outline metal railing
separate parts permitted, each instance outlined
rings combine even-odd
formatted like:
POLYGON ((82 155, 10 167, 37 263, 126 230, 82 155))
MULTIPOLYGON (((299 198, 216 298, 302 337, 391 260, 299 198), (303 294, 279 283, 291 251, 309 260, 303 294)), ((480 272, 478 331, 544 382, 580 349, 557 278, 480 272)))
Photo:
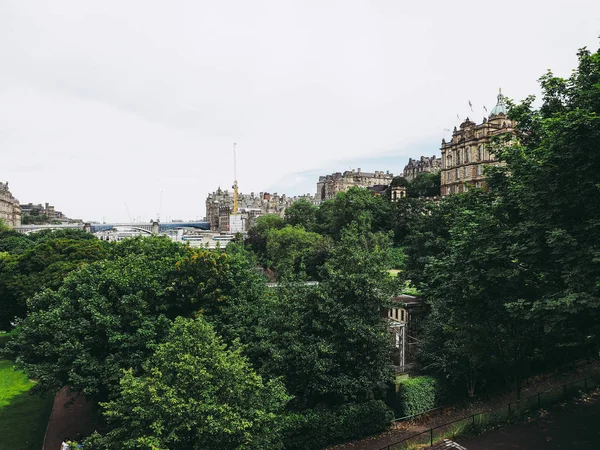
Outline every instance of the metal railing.
POLYGON ((509 421, 513 418, 519 417, 524 413, 534 411, 578 395, 582 391, 586 392, 600 385, 600 371, 583 378, 560 386, 509 402, 504 408, 472 414, 434 427, 391 444, 380 448, 380 450, 397 450, 430 447, 443 438, 450 438, 476 431, 490 425, 494 425, 509 421))

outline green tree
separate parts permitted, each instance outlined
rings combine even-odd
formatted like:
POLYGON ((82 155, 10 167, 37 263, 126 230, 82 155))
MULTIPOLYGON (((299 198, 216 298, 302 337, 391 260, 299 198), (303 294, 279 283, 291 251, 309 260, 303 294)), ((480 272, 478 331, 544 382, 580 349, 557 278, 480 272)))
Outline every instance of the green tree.
POLYGON ((30 377, 38 380, 35 390, 53 392, 64 386, 91 397, 106 399, 117 389, 122 369, 132 368, 134 374, 139 373, 142 363, 151 352, 150 347, 162 339, 171 324, 166 291, 169 285, 167 281, 175 266, 168 259, 158 260, 138 255, 132 255, 113 261, 101 261, 86 265, 71 274, 57 291, 46 290, 36 295, 28 302, 29 314, 21 323, 17 334, 6 348, 8 355, 16 359, 16 365, 27 372, 30 377))
POLYGON ((19 254, 24 252, 28 248, 33 246, 34 242, 26 235, 5 227, 0 226, 0 252, 7 252, 13 254, 19 254))
POLYGON ((27 248, 20 254, 11 254, 0 263, 0 294, 2 299, 0 306, 0 329, 7 329, 11 321, 16 317, 23 318, 27 312, 27 300, 36 293, 46 289, 58 289, 67 275, 72 271, 85 264, 103 259, 108 253, 108 244, 97 239, 88 239, 46 238, 38 241, 35 246, 27 248))
POLYGON ((490 189, 502 198, 505 206, 503 220, 512 224, 513 258, 528 271, 530 285, 535 291, 530 295, 523 295, 515 307, 519 314, 526 314, 544 324, 548 332, 547 338, 573 353, 578 348, 600 343, 600 197, 600 154, 597 150, 600 142, 600 50, 593 53, 583 48, 578 53, 579 65, 568 79, 559 78, 549 72, 540 79, 542 91, 542 104, 539 109, 533 107, 533 96, 513 107, 509 114, 518 124, 518 143, 500 149, 499 156, 507 166, 488 170, 490 189))
POLYGON ((440 197, 441 172, 436 173, 423 173, 419 174, 408 184, 407 191, 407 197, 413 198, 432 197, 440 197))
POLYGON ((281 229, 272 229, 267 235, 267 256, 270 267, 276 272, 278 279, 305 278, 314 280, 319 278, 319 270, 328 256, 331 245, 330 239, 317 233, 306 231, 302 226, 288 226, 281 229))
POLYGON ((266 261, 267 241, 267 235, 270 230, 283 228, 284 222, 282 218, 274 214, 268 214, 257 218, 255 225, 248 231, 248 237, 247 242, 257 256, 260 262, 264 263, 266 261))
POLYGON ((391 339, 380 311, 396 289, 386 270, 388 260, 387 247, 389 243, 385 237, 361 235, 357 232, 359 227, 355 226, 343 232, 341 241, 333 247, 331 256, 324 266, 324 278, 318 286, 304 287, 294 283, 278 288, 274 294, 278 300, 271 313, 264 321, 263 359, 259 365, 263 374, 268 377, 283 377, 289 392, 295 396, 292 405, 299 410, 320 406, 329 408, 350 403, 360 403, 380 399, 391 377, 391 339))
POLYGON ((503 375, 505 382, 519 390, 521 381, 526 375, 535 354, 536 344, 540 343, 541 326, 521 315, 510 315, 507 305, 528 294, 527 272, 512 257, 510 250, 511 240, 507 228, 498 217, 497 204, 487 195, 476 191, 463 195, 463 206, 453 211, 453 219, 449 229, 450 236, 444 251, 426 262, 422 293, 428 301, 431 310, 421 342, 420 356, 426 368, 442 374, 445 378, 464 384, 470 396, 474 395, 477 386, 481 386, 497 373, 503 375))
POLYGON ((104 405, 104 413, 112 430, 104 438, 103 446, 108 449, 148 449, 153 448, 170 449, 283 449, 282 434, 283 410, 289 398, 282 384, 278 381, 263 382, 243 356, 239 347, 229 349, 201 317, 194 320, 178 318, 165 341, 157 346, 155 352, 145 364, 143 373, 138 377, 129 369, 121 381, 119 397, 104 405))
POLYGON ((354 187, 345 192, 339 193, 334 199, 323 202, 319 208, 316 215, 317 221, 314 231, 333 237, 335 240, 339 240, 344 229, 353 223, 358 223, 364 232, 388 231, 390 226, 390 202, 383 197, 374 195, 370 190, 354 187))
POLYGON ((285 214, 284 223, 287 225, 296 226, 300 226, 309 231, 313 231, 314 224, 315 224, 318 207, 313 204, 309 201, 305 199, 300 199, 286 209, 285 214))

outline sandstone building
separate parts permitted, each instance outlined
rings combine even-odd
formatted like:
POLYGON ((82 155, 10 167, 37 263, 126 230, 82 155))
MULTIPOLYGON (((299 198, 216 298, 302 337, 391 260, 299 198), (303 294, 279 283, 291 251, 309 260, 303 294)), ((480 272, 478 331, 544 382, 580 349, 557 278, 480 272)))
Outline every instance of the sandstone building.
POLYGON ((418 175, 422 173, 436 173, 440 171, 442 166, 441 159, 434 155, 430 157, 422 156, 421 155, 420 159, 414 159, 410 158, 408 164, 404 168, 403 172, 403 176, 406 180, 411 181, 418 175))
POLYGON ((55 207, 46 202, 45 205, 39 204, 28 203, 28 204, 20 204, 22 214, 25 214, 43 216, 50 220, 55 219, 67 219, 65 215, 60 211, 55 210, 55 207))
POLYGON ((17 227, 21 225, 21 209, 18 200, 10 193, 8 186, 8 182, 4 183, 0 183, 0 220, 10 227, 17 227))
POLYGON ((504 95, 500 92, 497 98, 497 103, 486 120, 486 117, 481 124, 476 124, 467 118, 460 126, 458 130, 454 128, 451 140, 447 142, 443 138, 441 146, 442 162, 441 185, 441 196, 467 191, 469 187, 485 187, 485 178, 483 174, 483 169, 485 165, 499 164, 491 149, 493 145, 492 138, 505 133, 513 133, 515 124, 507 118, 507 108, 504 95))
POLYGON ((380 171, 375 171, 374 173, 362 172, 360 168, 356 170, 348 171, 342 173, 339 172, 324 176, 320 176, 317 184, 316 201, 318 202, 333 199, 338 193, 346 191, 355 186, 366 188, 378 185, 389 185, 394 177, 392 173, 380 171))
MULTIPOLYGON (((238 213, 241 214, 245 224, 244 228, 247 230, 253 226, 257 217, 267 214, 275 214, 283 216, 287 207, 300 199, 305 199, 313 203, 313 197, 309 194, 301 196, 288 197, 284 194, 280 195, 276 193, 271 194, 266 192, 262 192, 256 195, 254 192, 250 194, 238 194, 238 213)), ((229 231, 229 224, 230 216, 233 211, 233 191, 223 190, 220 188, 216 191, 209 194, 206 200, 206 219, 210 224, 210 230, 224 232, 229 231)))

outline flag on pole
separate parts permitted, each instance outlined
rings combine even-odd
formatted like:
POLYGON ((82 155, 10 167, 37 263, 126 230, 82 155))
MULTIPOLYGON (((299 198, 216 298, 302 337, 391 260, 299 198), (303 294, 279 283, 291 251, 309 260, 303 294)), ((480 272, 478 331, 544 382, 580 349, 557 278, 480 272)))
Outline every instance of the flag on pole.
POLYGON ((484 104, 483 108, 487 114, 488 111, 485 105, 484 104))
POLYGON ((469 100, 468 102, 471 112, 473 112, 473 109, 471 101, 469 100))
POLYGON ((460 118, 458 114, 457 115, 457 120, 461 121, 460 120, 460 118))

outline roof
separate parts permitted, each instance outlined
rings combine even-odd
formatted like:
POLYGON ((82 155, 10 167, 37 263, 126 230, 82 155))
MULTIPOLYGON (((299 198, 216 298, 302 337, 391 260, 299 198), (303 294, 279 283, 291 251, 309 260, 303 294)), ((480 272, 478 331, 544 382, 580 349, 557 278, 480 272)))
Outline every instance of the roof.
POLYGON ((466 448, 454 442, 447 439, 444 439, 431 447, 429 448, 433 450, 452 449, 467 450, 466 448))
POLYGON ((411 304, 419 304, 423 302, 423 300, 419 297, 412 296, 410 295, 402 294, 400 295, 392 298, 392 301, 398 303, 403 303, 408 305, 411 304))
POLYGON ((506 115, 508 111, 504 96, 503 95, 500 88, 497 98, 497 104, 492 110, 489 117, 491 118, 500 114, 506 115))

